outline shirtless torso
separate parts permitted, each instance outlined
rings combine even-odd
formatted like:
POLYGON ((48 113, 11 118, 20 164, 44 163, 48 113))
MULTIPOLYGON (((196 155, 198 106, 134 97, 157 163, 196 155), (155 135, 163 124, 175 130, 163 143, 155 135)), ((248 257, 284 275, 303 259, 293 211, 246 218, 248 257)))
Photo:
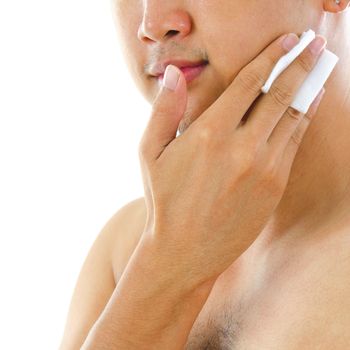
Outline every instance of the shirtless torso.
MULTIPOLYGON (((219 277, 208 299, 193 326, 185 350, 217 349, 222 350, 282 350, 326 349, 339 350, 350 349, 350 230, 337 229, 327 229, 314 235, 289 235, 287 239, 282 239, 268 251, 258 248, 258 240, 219 277)), ((139 198, 133 207, 134 213, 130 213, 130 229, 118 242, 118 252, 113 259, 113 268, 115 280, 119 279, 142 233, 146 217, 146 209, 143 199, 139 198)))

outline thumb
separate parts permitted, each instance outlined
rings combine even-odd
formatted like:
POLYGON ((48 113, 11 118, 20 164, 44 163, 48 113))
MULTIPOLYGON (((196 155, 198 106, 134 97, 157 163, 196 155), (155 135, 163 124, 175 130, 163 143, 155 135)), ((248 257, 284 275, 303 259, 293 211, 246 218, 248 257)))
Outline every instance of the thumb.
POLYGON ((186 79, 181 70, 176 66, 169 64, 166 68, 161 88, 153 103, 151 115, 142 139, 140 147, 144 156, 154 160, 158 158, 170 142, 176 138, 177 129, 185 111, 187 104, 187 86, 186 79))

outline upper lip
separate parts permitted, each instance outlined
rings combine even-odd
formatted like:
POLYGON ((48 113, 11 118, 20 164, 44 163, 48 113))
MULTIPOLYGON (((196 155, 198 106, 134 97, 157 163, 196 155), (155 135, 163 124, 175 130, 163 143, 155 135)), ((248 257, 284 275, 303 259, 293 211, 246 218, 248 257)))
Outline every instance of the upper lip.
POLYGON ((180 59, 169 59, 167 60, 161 61, 156 63, 152 65, 149 71, 150 75, 157 77, 164 74, 164 73, 166 69, 167 65, 171 64, 176 66, 179 68, 196 66, 208 63, 206 60, 192 61, 180 59))

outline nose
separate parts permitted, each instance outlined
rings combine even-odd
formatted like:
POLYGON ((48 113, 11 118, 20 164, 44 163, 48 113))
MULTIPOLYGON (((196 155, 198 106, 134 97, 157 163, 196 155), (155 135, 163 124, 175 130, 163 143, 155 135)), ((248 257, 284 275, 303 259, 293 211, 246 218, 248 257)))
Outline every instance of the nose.
POLYGON ((138 39, 143 42, 161 42, 171 37, 181 38, 187 36, 191 29, 191 18, 188 12, 178 7, 174 8, 174 1, 169 2, 164 0, 160 1, 156 0, 154 1, 145 1, 142 21, 138 29, 138 39))

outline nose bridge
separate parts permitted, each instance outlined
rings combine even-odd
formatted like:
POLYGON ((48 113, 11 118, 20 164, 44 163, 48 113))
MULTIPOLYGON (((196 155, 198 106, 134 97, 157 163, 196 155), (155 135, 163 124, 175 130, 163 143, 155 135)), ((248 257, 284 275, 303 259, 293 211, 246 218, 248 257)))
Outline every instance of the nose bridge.
POLYGON ((143 16, 138 31, 138 39, 143 40, 161 41, 164 40, 167 35, 171 34, 184 36, 190 31, 191 23, 190 16, 180 1, 172 0, 169 1, 165 0, 145 0, 143 3, 143 16))

